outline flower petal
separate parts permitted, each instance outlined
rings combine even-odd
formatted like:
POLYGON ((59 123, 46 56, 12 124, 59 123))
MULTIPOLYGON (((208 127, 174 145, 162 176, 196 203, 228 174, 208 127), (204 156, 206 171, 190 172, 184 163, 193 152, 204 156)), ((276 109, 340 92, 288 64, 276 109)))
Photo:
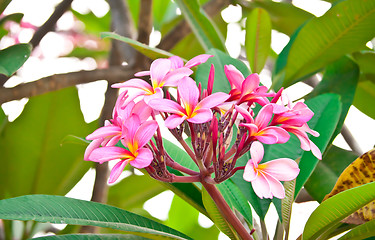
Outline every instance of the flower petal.
POLYGON ((250 153, 252 162, 253 162, 255 167, 257 168, 257 166, 262 159, 263 159, 264 153, 264 149, 263 145, 259 142, 255 141, 256 142, 253 142, 250 148, 250 153))
POLYGON ((183 116, 176 114, 172 114, 174 115, 170 115, 165 121, 165 126, 170 129, 173 129, 180 125, 187 117, 185 115, 183 116))
POLYGON ((133 167, 140 168, 144 168, 148 166, 149 166, 153 159, 153 155, 150 149, 146 148, 142 148, 138 150, 138 154, 136 158, 132 161, 130 161, 130 163, 133 167))
POLYGON ((199 90, 194 81, 194 80, 189 77, 183 77, 185 78, 181 79, 178 85, 178 92, 181 100, 182 106, 184 106, 186 110, 187 114, 189 114, 189 110, 192 111, 196 106, 198 102, 199 94, 199 90))
POLYGON ((122 129, 120 127, 111 125, 113 126, 104 126, 97 129, 92 133, 90 134, 85 138, 88 140, 94 140, 99 138, 103 138, 113 136, 120 134, 121 134, 122 129))
POLYGON ((171 67, 171 61, 168 59, 157 59, 153 61, 150 67, 150 72, 151 80, 153 83, 156 82, 158 87, 159 87, 167 73, 170 71, 171 67))
POLYGON ((253 118, 249 112, 242 107, 238 106, 235 106, 236 111, 237 111, 243 116, 246 121, 246 122, 250 123, 254 123, 254 122, 253 118))
POLYGON ((258 87, 259 87, 260 80, 258 74, 254 73, 255 74, 251 74, 242 82, 241 91, 241 95, 244 96, 251 93, 258 87))
POLYGON ((249 182, 253 181, 257 178, 258 174, 256 170, 255 169, 254 164, 252 160, 253 159, 249 159, 249 160, 246 165, 244 171, 243 178, 244 180, 249 182))
POLYGON ((164 83, 163 86, 177 86, 179 81, 184 77, 187 76, 191 75, 193 72, 191 69, 184 67, 173 70, 166 75, 164 79, 164 83))
POLYGON ((193 113, 194 117, 186 119, 189 121, 189 122, 198 124, 207 122, 211 120, 213 116, 212 111, 210 109, 202 108, 201 109, 195 110, 193 113))
POLYGON ((185 67, 191 68, 192 67, 196 66, 205 62, 209 59, 207 58, 213 57, 213 55, 206 54, 203 54, 199 55, 195 57, 194 57, 188 61, 185 65, 185 67))
POLYGON ((256 179, 251 182, 252 186, 253 189, 257 196, 262 199, 265 198, 272 198, 271 189, 268 181, 264 175, 262 173, 258 172, 258 175, 256 179))
POLYGON ((84 160, 90 160, 90 158, 89 157, 93 150, 99 147, 101 144, 103 140, 104 139, 96 139, 91 142, 90 143, 87 147, 84 154, 84 160))
POLYGON ((258 113, 255 119, 255 123, 258 127, 260 130, 266 127, 269 123, 272 117, 273 113, 273 108, 271 104, 268 104, 261 108, 261 109, 258 113))
POLYGON ((164 112, 179 114, 185 114, 185 110, 177 103, 171 100, 167 99, 154 99, 150 101, 149 101, 148 105, 155 110, 161 111, 164 112))
POLYGON ((145 76, 149 76, 150 75, 150 71, 142 71, 135 73, 134 76, 139 77, 145 76))
POLYGON ((232 87, 232 89, 235 88, 239 90, 241 89, 242 83, 244 79, 244 78, 241 72, 232 65, 225 65, 224 67, 224 71, 226 75, 226 76, 230 83, 232 87))
POLYGON ((268 182, 270 189, 271 197, 267 197, 270 198, 274 197, 272 196, 279 198, 279 199, 283 199, 285 196, 285 191, 283 186, 280 181, 279 181, 272 176, 267 174, 268 173, 263 172, 264 175, 268 182))
POLYGON ((109 178, 108 183, 111 184, 115 182, 119 177, 123 171, 125 167, 128 163, 130 161, 123 160, 121 161, 119 161, 112 169, 109 178))
POLYGON ((280 181, 289 181, 295 179, 298 175, 300 171, 296 162, 291 159, 287 158, 279 158, 281 159, 276 159, 259 165, 259 167, 261 166, 262 170, 268 174, 273 176, 275 178, 280 181))
POLYGON ((137 130, 134 137, 134 142, 137 143, 138 148, 142 148, 147 142, 149 142, 152 137, 155 133, 158 127, 158 123, 154 120, 150 120, 143 123, 137 130))
POLYGON ((145 103, 148 104, 149 104, 150 101, 154 99, 163 99, 163 92, 161 88, 158 87, 154 89, 154 93, 149 95, 145 95, 144 98, 145 103))
POLYGON ((141 79, 134 78, 126 81, 122 83, 113 84, 111 87, 114 88, 133 88, 140 89, 146 92, 153 92, 153 88, 150 85, 150 84, 145 81, 141 79))
POLYGON ((184 67, 184 63, 182 59, 178 56, 173 56, 169 58, 168 58, 171 62, 171 69, 174 70, 179 68, 184 67))
POLYGON ((94 149, 89 156, 89 160, 92 161, 101 163, 112 160, 119 159, 124 159, 131 158, 133 155, 127 150, 123 148, 113 146, 109 147, 102 147, 94 149))
POLYGON ((271 126, 265 128, 260 131, 259 130, 259 135, 273 135, 277 137, 277 139, 276 143, 285 143, 289 140, 290 136, 286 130, 280 127, 275 126, 271 126))
POLYGON ((220 92, 218 92, 211 95, 210 95, 203 99, 197 104, 197 108, 212 108, 217 106, 220 104, 224 103, 230 96, 230 95, 220 92))

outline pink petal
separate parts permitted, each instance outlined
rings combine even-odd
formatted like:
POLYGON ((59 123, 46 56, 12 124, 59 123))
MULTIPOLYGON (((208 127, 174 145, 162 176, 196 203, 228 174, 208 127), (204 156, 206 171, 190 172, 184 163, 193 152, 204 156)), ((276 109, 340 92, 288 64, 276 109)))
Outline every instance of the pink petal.
POLYGON ((235 106, 235 109, 243 116, 246 121, 246 122, 250 123, 254 123, 254 122, 253 118, 249 112, 243 108, 239 106, 235 106))
POLYGON ((258 74, 255 73, 250 75, 243 81, 241 88, 241 95, 244 96, 244 95, 252 93, 257 87, 259 87, 260 80, 258 74))
POLYGON ((140 127, 141 123, 139 116, 135 114, 134 114, 130 116, 124 123, 122 134, 122 136, 127 143, 127 144, 131 144, 132 143, 137 130, 140 127))
POLYGON ((199 90, 194 81, 194 80, 189 77, 183 77, 185 78, 181 79, 178 85, 178 92, 181 99, 181 101, 182 105, 186 108, 191 108, 191 112, 196 106, 198 102, 199 94, 199 90))
POLYGON ((270 132, 266 133, 262 133, 261 135, 255 135, 255 138, 259 141, 265 144, 276 144, 278 140, 278 139, 273 133, 269 133, 270 132))
POLYGON ((283 199, 285 196, 285 191, 283 186, 280 181, 279 181, 272 176, 267 174, 268 173, 263 172, 264 175, 268 182, 270 189, 271 195, 272 196, 267 198, 272 198, 273 196, 279 198, 279 199, 283 199))
POLYGON ((239 126, 243 126, 246 127, 249 132, 249 136, 256 136, 258 132, 258 128, 255 124, 249 123, 243 123, 239 124, 239 126))
POLYGON ((121 134, 122 129, 120 127, 116 126, 104 126, 99 128, 92 133, 87 136, 86 139, 89 140, 93 140, 95 139, 108 137, 113 136, 120 134, 121 134))
POLYGON ((150 71, 151 81, 157 83, 157 86, 159 86, 168 72, 170 71, 171 67, 171 61, 168 59, 158 59, 153 61, 150 67, 150 71))
POLYGON ((171 62, 171 69, 174 70, 180 68, 184 66, 184 63, 182 59, 178 56, 173 56, 169 58, 168 58, 171 62))
POLYGON ((220 104, 224 103, 230 96, 230 95, 220 92, 218 92, 211 95, 210 95, 203 99, 197 104, 197 108, 212 108, 217 106, 220 104))
POLYGON ((90 158, 89 157, 93 150, 99 147, 101 144, 103 140, 104 139, 96 139, 91 142, 90 143, 87 147, 84 154, 84 160, 90 160, 90 158))
POLYGON ((112 169, 109 178, 108 183, 111 184, 115 182, 119 177, 123 171, 125 167, 128 163, 130 161, 123 160, 121 161, 119 161, 112 169))
POLYGON ((253 189, 257 196, 262 199, 265 198, 272 198, 271 189, 268 181, 265 176, 261 173, 259 171, 257 178, 251 182, 253 189))
POLYGON ((150 84, 145 81, 141 79, 137 79, 135 78, 126 81, 122 83, 113 84, 112 87, 113 88, 133 88, 140 89, 146 92, 153 92, 153 88, 150 85, 150 84))
POLYGON ((149 142, 152 137, 155 133, 158 127, 158 123, 154 120, 150 120, 150 121, 145 122, 140 126, 135 134, 134 138, 134 142, 137 143, 138 147, 138 148, 142 148, 147 142, 149 142))
POLYGON ((260 142, 254 141, 256 142, 253 142, 250 148, 250 152, 252 163, 253 161, 254 167, 258 168, 257 167, 259 163, 263 158, 264 154, 264 150, 263 146, 260 142))
POLYGON ((123 148, 112 146, 114 147, 102 147, 94 149, 90 155, 89 156, 89 160, 92 161, 101 163, 112 160, 119 159, 130 158, 133 154, 127 150, 123 148))
POLYGON ((149 166, 153 159, 153 155, 150 149, 144 148, 142 148, 138 150, 138 154, 136 158, 132 161, 130 161, 130 164, 134 167, 139 168, 143 168, 149 166))
POLYGON ((209 109, 203 108, 194 111, 193 114, 195 114, 194 117, 186 119, 189 121, 189 122, 198 124, 207 122, 211 120, 213 116, 212 111, 209 109))
POLYGON ((230 83, 232 87, 232 89, 235 88, 240 90, 243 82, 244 78, 241 72, 232 65, 225 65, 224 67, 224 71, 226 75, 226 76, 230 83))
POLYGON ((180 125, 187 117, 188 116, 183 116, 176 114, 172 114, 174 115, 170 115, 165 121, 165 126, 170 129, 173 129, 180 125))
POLYGON ((145 103, 148 104, 149 104, 150 101, 154 99, 162 99, 163 97, 163 92, 161 88, 158 87, 154 89, 154 91, 155 93, 149 95, 145 95, 144 98, 145 103))
POLYGON ((152 108, 148 106, 145 102, 146 101, 140 101, 133 107, 132 112, 136 113, 139 117, 141 121, 142 122, 146 121, 151 115, 152 111, 152 108))
POLYGON ((289 140, 290 136, 286 130, 280 127, 272 126, 268 127, 267 127, 261 130, 259 134, 263 135, 264 134, 271 134, 276 136, 277 138, 277 142, 275 143, 285 143, 289 140))
POLYGON ((253 161, 250 159, 247 163, 244 170, 243 178, 244 180, 249 182, 253 181, 257 178, 258 174, 258 173, 255 169, 253 161))
POLYGON ((187 76, 191 75, 194 72, 190 69, 185 67, 183 67, 173 70, 173 71, 168 73, 165 78, 164 81, 164 85, 162 86, 177 86, 179 81, 184 77, 187 76))
POLYGON ((211 64, 211 66, 208 79, 207 89, 208 95, 211 95, 212 94, 214 81, 215 75, 215 69, 213 64, 211 64))
POLYGON ((167 99, 152 99, 148 104, 150 107, 156 110, 164 112, 180 114, 184 114, 185 112, 185 110, 177 103, 171 100, 167 99))
POLYGON ((316 157, 320 160, 322 159, 322 155, 320 150, 310 139, 310 145, 311 151, 315 157, 316 157))
POLYGON ((149 76, 150 75, 150 71, 140 71, 142 72, 138 72, 134 74, 134 76, 139 77, 145 76, 149 76))
POLYGON ((110 138, 108 142, 104 144, 102 142, 103 146, 115 146, 121 138, 121 135, 117 135, 115 136, 111 138, 110 138))
POLYGON ((262 170, 268 174, 273 176, 275 178, 280 181, 289 181, 295 179, 298 175, 300 171, 296 162, 291 159, 285 158, 279 158, 281 159, 277 159, 270 161, 269 161, 263 164, 259 164, 262 165, 262 170))
POLYGON ((262 129, 266 127, 269 123, 272 117, 273 113, 273 108, 271 104, 267 104, 269 105, 264 106, 258 113, 255 119, 255 124, 259 127, 257 128, 262 129))
POLYGON ((185 65, 185 67, 186 67, 190 68, 206 62, 208 59, 209 58, 214 56, 212 55, 204 54, 200 54, 202 55, 199 55, 189 60, 185 65))

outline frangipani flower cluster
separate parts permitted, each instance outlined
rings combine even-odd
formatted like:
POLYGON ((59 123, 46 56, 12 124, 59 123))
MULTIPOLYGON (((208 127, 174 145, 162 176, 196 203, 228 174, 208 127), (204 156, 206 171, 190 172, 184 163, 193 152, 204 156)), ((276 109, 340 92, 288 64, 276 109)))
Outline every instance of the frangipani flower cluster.
POLYGON ((244 170, 243 178, 251 183, 256 194, 261 198, 283 198, 285 195, 283 186, 280 181, 288 181, 296 178, 299 172, 298 164, 292 159, 283 158, 261 163, 264 153, 263 144, 282 144, 288 141, 291 133, 297 136, 303 150, 310 151, 321 160, 321 153, 307 135, 320 136, 308 127, 307 123, 314 114, 304 103, 298 102, 294 106, 289 102, 285 104, 286 97, 282 89, 276 93, 272 93, 264 86, 260 85, 259 75, 253 74, 245 77, 232 65, 226 65, 223 70, 232 89, 227 93, 221 92, 213 92, 213 82, 224 79, 215 79, 215 70, 213 64, 210 70, 207 85, 207 89, 203 89, 201 84, 197 85, 192 76, 193 72, 191 68, 206 62, 212 55, 203 54, 192 59, 185 64, 182 59, 176 56, 166 59, 158 59, 152 62, 150 70, 136 73, 136 77, 149 77, 149 82, 139 78, 135 78, 111 86, 123 89, 114 107, 112 119, 106 121, 105 125, 86 137, 91 141, 85 153, 85 160, 102 163, 108 161, 116 162, 111 171, 109 183, 115 182, 127 164, 145 169, 150 176, 161 181, 172 182, 202 182, 216 184, 226 180, 239 170, 244 170), (160 129, 165 126, 181 144, 191 159, 198 167, 200 171, 194 171, 179 164, 170 157, 164 147, 160 129), (245 166, 236 166, 237 160, 250 150, 251 157, 245 166), (186 174, 183 176, 176 176, 168 171, 167 166, 186 174), (167 88, 177 88, 177 95, 172 97, 167 88), (191 146, 186 141, 184 133, 190 135, 191 146), (261 107, 256 115, 254 108, 257 104, 261 107), (158 125, 157 118, 164 120, 164 124, 158 125), (238 128, 235 135, 233 128, 238 128))

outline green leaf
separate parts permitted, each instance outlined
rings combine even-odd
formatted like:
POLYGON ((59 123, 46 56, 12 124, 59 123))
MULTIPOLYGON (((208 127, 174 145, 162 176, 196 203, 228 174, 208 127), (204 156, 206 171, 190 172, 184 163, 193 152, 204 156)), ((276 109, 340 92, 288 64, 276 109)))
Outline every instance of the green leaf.
POLYGON ((261 8, 265 9, 269 14, 271 18, 272 26, 274 29, 287 35, 290 36, 304 23, 308 20, 315 17, 314 15, 291 4, 285 2, 263 1, 251 1, 247 3, 249 4, 248 9, 261 8))
MULTIPOLYGON (((314 117, 307 123, 310 127, 315 126, 311 128, 320 133, 319 137, 312 140, 322 153, 323 154, 328 145, 333 134, 335 130, 340 117, 341 109, 341 105, 338 94, 327 93, 306 101, 306 103, 310 109, 314 112, 314 117)), ((295 196, 297 195, 312 173, 317 165, 319 160, 310 152, 304 152, 302 156, 299 164, 300 172, 298 176, 296 181, 295 196)))
POLYGON ((246 29, 245 46, 248 62, 249 60, 250 67, 253 73, 259 73, 263 68, 265 64, 270 51, 271 45, 271 29, 272 31, 271 21, 270 17, 267 11, 261 8, 255 8, 248 16, 246 22, 246 29))
POLYGON ((143 237, 134 235, 124 234, 68 234, 66 235, 56 235, 34 238, 32 239, 43 240, 99 240, 97 239, 104 240, 146 240, 150 238, 148 238, 143 237))
POLYGON ((28 195, 20 197, 2 200, 0 202, 0 219, 21 220, 33 220, 42 222, 61 223, 77 225, 85 225, 103 227, 121 230, 126 232, 153 239, 159 239, 163 237, 167 239, 191 239, 183 234, 166 226, 149 219, 115 207, 94 202, 79 200, 60 196, 42 195, 28 195))
POLYGON ((204 63, 198 66, 196 73, 196 82, 202 84, 202 88, 207 88, 207 83, 210 70, 212 63, 215 68, 215 80, 213 90, 213 92, 229 92, 231 89, 230 83, 226 77, 224 70, 224 65, 229 65, 229 64, 233 65, 246 77, 250 75, 250 71, 244 63, 237 59, 232 58, 228 54, 216 49, 212 49, 206 53, 214 56, 210 58, 204 63))
POLYGON ((1 0, 0 3, 0 13, 4 13, 3 12, 8 5, 11 1, 12 0, 1 0))
POLYGON ((0 138, 2 134, 2 132, 3 130, 8 121, 7 117, 4 112, 2 108, 0 106, 0 138))
POLYGON ((319 161, 314 172, 312 174, 304 186, 305 188, 313 198, 319 202, 321 202, 326 195, 331 192, 332 189, 337 181, 338 178, 345 168, 359 156, 350 151, 345 150, 335 146, 331 146, 323 157, 322 161, 319 161))
POLYGON ((93 164, 83 161, 83 153, 86 146, 79 144, 61 144, 64 138, 68 135, 72 135, 84 137, 95 130, 97 122, 86 124, 81 113, 77 89, 73 87, 65 89, 34 97, 29 100, 20 116, 13 122, 6 124, 0 137, 0 151, 2 155, 2 166, 0 169, 0 198, 17 196, 36 193, 53 194, 64 195, 79 181, 84 174, 93 164))
POLYGON ((364 79, 373 80, 374 84, 375 82, 375 68, 373 67, 375 63, 375 52, 373 51, 362 51, 360 52, 356 52, 352 54, 353 57, 355 61, 359 66, 361 73, 362 74, 364 79))
POLYGON ((222 51, 226 51, 226 49, 223 38, 215 25, 200 7, 197 0, 175 0, 178 5, 187 22, 188 22, 192 30, 204 49, 207 51, 212 48, 216 48, 222 51))
POLYGON ((118 35, 119 34, 108 32, 104 32, 100 34, 102 38, 104 38, 108 37, 114 39, 127 43, 131 46, 136 50, 153 60, 159 58, 168 58, 174 55, 166 51, 160 49, 149 47, 149 46, 132 39, 118 35))
POLYGON ((212 199, 208 192, 204 188, 202 191, 202 197, 204 205, 208 212, 210 217, 218 228, 231 239, 239 239, 235 231, 232 227, 225 219, 221 214, 215 203, 212 199))
POLYGON ((132 211, 136 208, 142 208, 143 204, 149 199, 155 196, 165 190, 165 187, 156 180, 147 175, 143 175, 141 176, 132 174, 134 175, 127 177, 115 185, 110 187, 108 193, 108 204, 125 209, 132 211))
POLYGON ((3 75, 10 76, 14 74, 24 63, 28 58, 30 56, 31 50, 31 45, 27 44, 17 44, 4 49, 0 51, 0 74, 5 74, 3 75))
POLYGON ((233 211, 236 210, 242 215, 249 225, 250 229, 251 229, 253 222, 251 209, 245 197, 238 187, 231 181, 233 180, 228 179, 217 186, 226 201, 233 211))
POLYGON ((0 26, 2 26, 8 21, 12 21, 17 23, 21 23, 20 22, 24 15, 23 13, 12 13, 14 14, 10 14, 5 16, 0 19, 0 26))
POLYGON ((359 69, 356 63, 349 58, 345 56, 331 64, 327 66, 327 67, 322 80, 306 98, 307 99, 326 93, 334 93, 339 94, 342 105, 341 113, 340 118, 335 131, 332 137, 330 142, 332 142, 336 136, 340 133, 341 129, 350 107, 353 101, 359 77, 359 69))
POLYGON ((332 197, 321 203, 319 207, 312 213, 307 222, 304 229, 302 237, 303 240, 312 239, 316 239, 322 234, 334 226, 346 217, 358 209, 374 200, 375 200, 375 182, 367 184, 344 191, 332 197))
POLYGON ((338 239, 341 240, 359 240, 366 239, 370 237, 374 237, 375 235, 375 220, 372 220, 368 222, 360 225, 354 228, 350 231, 338 239))
POLYGON ((305 77, 317 71, 329 63, 348 53, 356 51, 362 48, 366 43, 374 37, 375 31, 373 24, 375 20, 375 2, 363 0, 346 0, 338 3, 334 6, 321 17, 312 19, 300 31, 292 46, 288 57, 288 61, 285 70, 285 78, 283 82, 283 86, 289 86, 305 77))
POLYGON ((360 81, 358 84, 356 92, 354 97, 353 104, 356 108, 358 108, 361 112, 374 119, 375 119, 375 109, 371 103, 375 102, 375 83, 371 81, 360 81))
POLYGON ((168 0, 155 0, 152 2, 153 12, 152 10, 153 15, 153 19, 154 27, 155 29, 160 31, 162 29, 163 25, 178 17, 177 12, 177 6, 175 2, 168 0))
MULTIPOLYGON (((175 144, 164 138, 163 139, 163 145, 166 151, 171 158, 178 163, 183 166, 190 169, 195 171, 199 171, 198 167, 186 152, 181 148, 175 144)), ((190 144, 191 140, 190 138, 185 140, 186 141, 190 144)))

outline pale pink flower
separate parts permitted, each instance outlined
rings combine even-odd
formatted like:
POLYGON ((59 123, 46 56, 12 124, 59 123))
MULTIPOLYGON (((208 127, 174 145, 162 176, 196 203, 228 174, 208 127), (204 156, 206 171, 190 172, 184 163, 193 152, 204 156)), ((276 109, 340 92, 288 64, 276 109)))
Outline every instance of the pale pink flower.
POLYGON ((314 113, 309 109, 307 105, 301 102, 297 102, 292 108, 290 101, 286 107, 277 104, 271 103, 274 107, 274 109, 273 113, 275 114, 274 117, 272 121, 272 125, 282 124, 286 124, 296 126, 301 126, 307 122, 313 117, 314 113))
POLYGON ((178 93, 180 97, 181 105, 173 101, 168 99, 164 99, 152 100, 149 102, 149 106, 156 110, 164 112, 173 113, 165 120, 165 124, 168 128, 172 129, 178 126, 185 120, 189 121, 189 122, 198 124, 207 122, 211 120, 213 116, 211 109, 222 103, 229 98, 229 95, 224 93, 218 92, 206 97, 199 102, 199 90, 194 81, 194 80, 188 77, 184 77, 179 83, 177 89, 178 93))
POLYGON ((249 137, 259 141, 266 144, 284 143, 288 141, 290 137, 286 130, 280 127, 274 126, 269 126, 270 121, 273 115, 273 107, 271 104, 267 104, 260 110, 254 120, 250 113, 243 108, 235 105, 235 108, 244 118, 246 122, 239 125, 240 126, 246 127, 249 132, 249 137))
POLYGON ((299 172, 298 164, 291 159, 287 158, 283 158, 277 159, 261 164, 259 164, 262 159, 264 155, 264 150, 263 145, 259 142, 253 142, 250 149, 251 158, 247 163, 245 167, 243 177, 245 181, 251 182, 254 191, 259 198, 271 198, 276 197, 281 199, 285 197, 285 191, 283 186, 280 181, 289 181, 294 179, 298 176, 299 172))
POLYGON ((258 74, 254 73, 245 78, 244 77, 241 72, 232 65, 224 65, 224 71, 231 86, 231 90, 229 94, 231 95, 229 101, 237 100, 239 104, 245 102, 254 102, 258 103, 263 106, 269 103, 268 97, 272 97, 276 94, 272 93, 267 93, 268 89, 264 86, 259 86, 260 80, 258 74))
POLYGON ((167 59, 158 59, 153 61, 149 71, 140 72, 134 75, 137 76, 143 76, 150 75, 152 85, 141 79, 135 78, 128 80, 123 83, 113 84, 112 87, 117 88, 132 89, 131 94, 128 101, 132 100, 139 96, 144 96, 144 101, 147 103, 152 99, 156 98, 159 99, 163 98, 163 94, 162 87, 167 86, 177 86, 178 82, 182 77, 192 75, 193 71, 186 67, 184 67, 171 71, 172 65, 171 60, 167 59))
POLYGON ((153 120, 147 121, 142 123, 137 115, 133 114, 125 123, 124 131, 121 142, 127 149, 115 146, 107 146, 94 149, 89 156, 89 160, 92 161, 101 163, 113 160, 120 160, 113 168, 110 174, 109 183, 115 182, 118 178, 127 164, 130 163, 133 167, 142 168, 149 166, 153 159, 153 155, 150 149, 144 147, 150 140, 158 127, 157 122, 153 120))

